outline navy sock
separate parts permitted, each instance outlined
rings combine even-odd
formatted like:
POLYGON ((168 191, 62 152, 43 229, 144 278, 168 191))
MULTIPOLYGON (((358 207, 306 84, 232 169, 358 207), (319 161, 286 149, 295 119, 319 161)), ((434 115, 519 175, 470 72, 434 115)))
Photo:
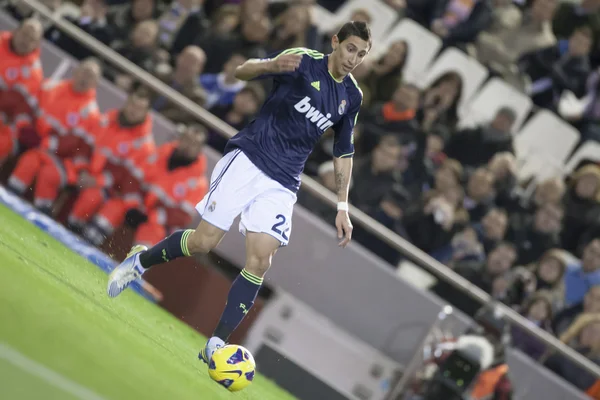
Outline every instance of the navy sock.
POLYGON ((186 230, 177 231, 140 255, 140 262, 143 268, 147 269, 155 265, 171 261, 177 258, 190 256, 191 255, 187 247, 187 241, 189 236, 194 230, 190 229, 186 230))
POLYGON ((218 325, 213 335, 227 342, 230 336, 242 321, 253 305, 263 281, 263 279, 256 276, 243 269, 231 286, 225 308, 218 325))

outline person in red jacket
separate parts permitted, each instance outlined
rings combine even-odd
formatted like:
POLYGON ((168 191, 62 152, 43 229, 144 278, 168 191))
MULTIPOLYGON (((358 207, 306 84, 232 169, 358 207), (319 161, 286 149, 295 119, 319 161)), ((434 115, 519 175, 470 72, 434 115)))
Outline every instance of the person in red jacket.
MULTIPOLYGON (((169 232, 189 226, 196 215, 194 204, 197 198, 204 196, 208 190, 208 182, 206 176, 206 157, 202 152, 206 137, 206 130, 198 125, 192 125, 183 132, 178 140, 164 144, 147 159, 143 168, 146 179, 144 186, 144 203, 139 209, 148 219, 137 228, 134 241, 141 244, 153 245, 167 236, 169 232)), ((84 238, 99 247, 117 228, 122 225, 131 206, 121 198, 115 197, 107 201, 85 229, 84 238)))
POLYGON ((9 187, 12 191, 21 195, 34 183, 34 206, 49 214, 61 188, 77 183, 77 171, 89 163, 94 149, 104 132, 101 122, 102 117, 96 101, 96 87, 101 75, 101 67, 96 59, 87 59, 76 67, 72 79, 58 81, 46 80, 39 93, 39 113, 34 125, 36 134, 42 140, 39 147, 31 149, 21 155, 8 182, 9 187))
POLYGON ((42 66, 40 60, 40 45, 43 33, 43 28, 40 22, 34 19, 25 19, 14 32, 0 32, 0 163, 10 156, 17 153, 19 138, 21 131, 30 126, 38 110, 37 97, 43 78, 42 66))
POLYGON ((155 152, 156 148, 152 133, 152 120, 150 111, 150 93, 147 89, 135 84, 134 88, 122 109, 111 110, 106 114, 105 133, 97 147, 90 164, 79 172, 77 186, 82 189, 71 211, 68 221, 69 226, 73 231, 81 233, 86 225, 108 199, 117 197, 122 199, 129 207, 134 208, 142 204, 141 186, 146 177, 142 167, 149 156, 155 152))

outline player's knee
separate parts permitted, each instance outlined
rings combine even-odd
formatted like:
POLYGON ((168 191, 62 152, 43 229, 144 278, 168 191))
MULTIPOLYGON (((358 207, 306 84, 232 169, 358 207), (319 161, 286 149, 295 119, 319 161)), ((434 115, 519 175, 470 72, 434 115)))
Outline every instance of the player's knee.
POLYGON ((254 275, 259 277, 263 277, 267 272, 271 266, 272 258, 272 254, 265 255, 257 254, 250 254, 247 258, 245 268, 246 270, 254 275))
POLYGON ((191 254, 204 254, 209 252, 219 244, 224 235, 225 232, 203 221, 200 224, 189 237, 187 245, 188 249, 191 254))

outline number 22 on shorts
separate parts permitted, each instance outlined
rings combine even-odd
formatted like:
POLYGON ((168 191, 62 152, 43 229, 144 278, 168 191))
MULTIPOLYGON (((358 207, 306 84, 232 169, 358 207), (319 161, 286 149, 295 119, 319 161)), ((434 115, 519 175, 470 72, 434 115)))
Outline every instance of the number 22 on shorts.
POLYGON ((284 215, 280 214, 275 217, 279 221, 272 226, 272 230, 279 235, 284 239, 287 241, 289 240, 286 234, 286 233, 291 228, 287 227, 284 231, 279 228, 286 223, 286 218, 284 215))

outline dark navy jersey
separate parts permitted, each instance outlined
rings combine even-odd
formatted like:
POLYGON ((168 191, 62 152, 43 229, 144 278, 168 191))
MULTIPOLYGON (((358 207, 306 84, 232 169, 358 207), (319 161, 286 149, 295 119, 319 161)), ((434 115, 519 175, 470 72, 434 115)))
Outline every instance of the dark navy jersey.
POLYGON ((300 177, 308 157, 324 132, 331 127, 334 132, 334 156, 341 158, 350 157, 354 154, 353 131, 362 101, 362 93, 353 77, 349 75, 340 81, 335 80, 328 70, 328 57, 318 52, 303 48, 292 48, 278 54, 299 54, 303 55, 299 68, 294 72, 261 76, 260 78, 272 77, 274 81, 273 89, 256 118, 228 142, 225 152, 237 148, 241 149, 254 164, 268 176, 294 192, 300 188, 300 177))

